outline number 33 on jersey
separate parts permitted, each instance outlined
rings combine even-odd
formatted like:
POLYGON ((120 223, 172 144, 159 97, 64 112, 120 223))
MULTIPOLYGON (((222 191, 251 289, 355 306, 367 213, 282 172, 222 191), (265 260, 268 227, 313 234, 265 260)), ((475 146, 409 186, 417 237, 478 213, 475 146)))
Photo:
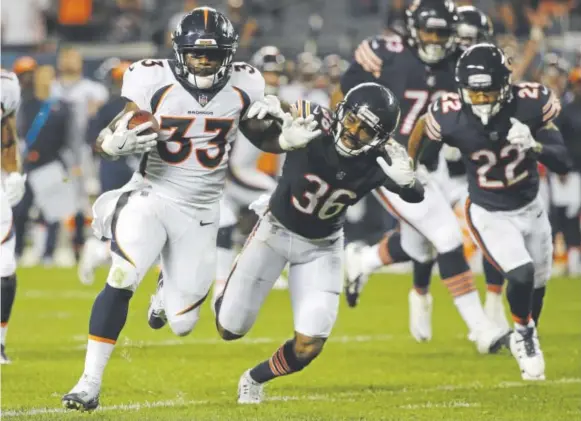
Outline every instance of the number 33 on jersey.
POLYGON ((157 147, 142 158, 140 169, 154 188, 163 189, 165 194, 190 203, 207 204, 215 202, 221 194, 231 142, 235 139, 239 120, 251 103, 263 97, 265 84, 262 75, 250 65, 243 63, 233 63, 231 78, 221 90, 215 92, 194 89, 182 83, 176 77, 173 60, 142 60, 131 65, 124 75, 122 91, 122 96, 137 104, 140 109, 150 111, 158 120, 162 130, 160 137, 165 140, 158 142, 157 147))

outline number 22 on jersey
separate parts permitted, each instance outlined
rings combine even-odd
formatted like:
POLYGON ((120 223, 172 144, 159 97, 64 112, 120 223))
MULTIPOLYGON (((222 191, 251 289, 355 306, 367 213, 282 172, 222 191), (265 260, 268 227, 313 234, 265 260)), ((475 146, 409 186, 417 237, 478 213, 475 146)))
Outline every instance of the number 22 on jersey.
POLYGON ((212 169, 219 166, 226 152, 227 140, 226 136, 233 126, 234 119, 228 118, 204 118, 204 133, 216 134, 210 141, 208 148, 194 148, 191 137, 186 137, 190 129, 196 120, 196 117, 176 117, 160 116, 160 125, 161 129, 170 131, 168 140, 164 142, 158 142, 157 149, 161 159, 170 164, 178 164, 187 160, 194 150, 198 162, 205 168, 212 169), (177 149, 169 147, 168 142, 174 142, 178 144, 177 149))
POLYGON ((481 163, 477 171, 478 177, 477 182, 480 187, 486 189, 501 189, 508 188, 526 179, 529 174, 527 170, 517 173, 517 167, 525 158, 525 152, 521 151, 516 145, 507 145, 501 149, 498 157, 493 151, 485 149, 475 152, 470 157, 472 160, 481 163), (504 180, 494 179, 490 177, 490 171, 498 164, 506 160, 510 161, 504 167, 504 180))

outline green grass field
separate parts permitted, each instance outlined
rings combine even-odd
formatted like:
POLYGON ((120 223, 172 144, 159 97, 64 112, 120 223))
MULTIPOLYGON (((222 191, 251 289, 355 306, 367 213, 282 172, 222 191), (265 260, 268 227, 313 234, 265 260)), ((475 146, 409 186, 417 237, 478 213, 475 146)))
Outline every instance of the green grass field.
MULTIPOLYGON (((516 362, 505 349, 499 355, 480 356, 466 338, 466 330, 447 293, 438 282, 434 283, 434 339, 429 343, 417 344, 407 333, 407 297, 409 277, 396 275, 378 275, 370 283, 359 307, 354 310, 343 305, 333 335, 319 359, 301 373, 273 381, 266 389, 268 401, 259 406, 241 407, 236 404, 237 381, 243 371, 269 356, 292 332, 292 322, 287 292, 272 292, 255 326, 245 340, 229 343, 221 342, 215 330, 209 305, 205 304, 200 322, 189 338, 176 338, 169 330, 153 331, 146 324, 146 312, 149 295, 155 288, 154 276, 150 276, 144 281, 132 302, 128 322, 106 372, 101 397, 101 408, 92 414, 68 413, 61 408, 60 399, 75 383, 82 371, 89 314, 93 299, 101 286, 85 287, 78 283, 73 270, 51 269, 19 270, 18 293, 8 335, 8 353, 14 364, 2 367, 2 420, 168 420, 447 420, 568 421, 581 420, 581 280, 553 279, 548 290, 540 332, 547 366, 547 381, 533 384, 521 381, 516 362)), ((106 272, 100 272, 98 279, 104 279, 106 272)))

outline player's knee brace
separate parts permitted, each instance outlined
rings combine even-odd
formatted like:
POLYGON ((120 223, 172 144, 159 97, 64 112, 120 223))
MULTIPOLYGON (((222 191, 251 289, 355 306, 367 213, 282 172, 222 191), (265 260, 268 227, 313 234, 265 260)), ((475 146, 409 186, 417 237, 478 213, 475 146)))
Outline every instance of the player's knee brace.
POLYGON ((199 309, 183 315, 177 316, 172 316, 168 315, 168 324, 173 333, 178 336, 185 336, 189 334, 194 328, 199 318, 199 309))
POLYGON ((533 263, 527 263, 508 272, 506 275, 507 280, 511 283, 522 286, 527 285, 533 285, 535 276, 535 271, 533 263))
POLYGON ((135 291, 141 279, 141 276, 137 268, 132 264, 123 258, 112 252, 112 264, 107 279, 107 284, 114 288, 135 291))

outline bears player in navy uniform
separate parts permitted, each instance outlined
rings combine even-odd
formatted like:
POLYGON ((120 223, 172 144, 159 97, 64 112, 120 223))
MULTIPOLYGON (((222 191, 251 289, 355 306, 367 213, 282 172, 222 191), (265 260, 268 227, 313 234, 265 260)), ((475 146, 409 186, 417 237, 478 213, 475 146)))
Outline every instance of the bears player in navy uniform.
MULTIPOLYGON (((463 236, 457 217, 434 177, 426 174, 426 197, 420 206, 411 206, 381 187, 374 193, 381 203, 400 220, 401 238, 396 233, 372 247, 363 247, 353 242, 346 247, 346 264, 347 274, 346 297, 350 306, 357 305, 359 294, 370 272, 385 262, 381 257, 394 261, 410 256, 414 266, 413 286, 409 294, 410 332, 417 341, 429 341, 432 336, 432 298, 429 287, 433 264, 437 261, 442 280, 454 298, 454 303, 469 329, 469 337, 475 340, 479 353, 495 352, 508 331, 508 326, 497 326, 486 317, 469 267, 463 252, 463 236)), ((459 18, 453 1, 415 0, 406 12, 408 36, 403 38, 398 35, 373 37, 355 52, 355 60, 340 81, 343 92, 359 82, 374 80, 391 89, 400 101, 402 110, 402 123, 394 135, 395 139, 405 145, 417 119, 425 112, 431 101, 448 92, 455 91, 454 70, 458 53, 456 28, 459 18), (370 66, 372 57, 382 63, 379 72, 370 66)), ((433 159, 423 161, 430 170, 434 169, 437 158, 436 153, 433 159)))
POLYGON ((282 345, 270 358, 244 373, 240 379, 238 391, 238 402, 244 404, 261 403, 263 384, 275 378, 301 371, 319 354, 335 323, 343 281, 342 257, 343 253, 343 225, 347 208, 380 184, 412 203, 423 201, 423 186, 415 179, 415 172, 405 149, 390 137, 398 125, 400 113, 398 101, 391 91, 375 83, 365 83, 351 89, 334 112, 304 100, 295 105, 296 113, 304 118, 315 116, 323 133, 302 149, 288 152, 279 184, 269 200, 264 198, 261 212, 260 200, 251 205, 262 216, 237 259, 221 296, 216 302, 217 326, 220 334, 226 341, 241 338, 250 330, 267 295, 286 264, 290 262, 289 287, 294 319, 294 337, 282 345))
POLYGON ((425 117, 418 121, 410 138, 408 153, 416 159, 426 143, 423 139, 441 142, 459 149, 467 169, 469 196, 466 203, 466 214, 472 236, 491 263, 502 272, 508 281, 507 295, 516 328, 510 338, 510 348, 519 365, 523 380, 541 380, 545 378, 545 365, 537 334, 536 328, 542 307, 546 284, 551 274, 552 254, 551 228, 547 214, 538 195, 539 187, 538 160, 556 173, 565 173, 569 166, 567 152, 561 134, 552 121, 560 112, 560 102, 553 92, 544 86, 536 83, 511 84, 511 71, 504 53, 494 45, 485 43, 473 46, 462 55, 457 63, 456 76, 459 94, 447 94, 433 103, 425 117))

